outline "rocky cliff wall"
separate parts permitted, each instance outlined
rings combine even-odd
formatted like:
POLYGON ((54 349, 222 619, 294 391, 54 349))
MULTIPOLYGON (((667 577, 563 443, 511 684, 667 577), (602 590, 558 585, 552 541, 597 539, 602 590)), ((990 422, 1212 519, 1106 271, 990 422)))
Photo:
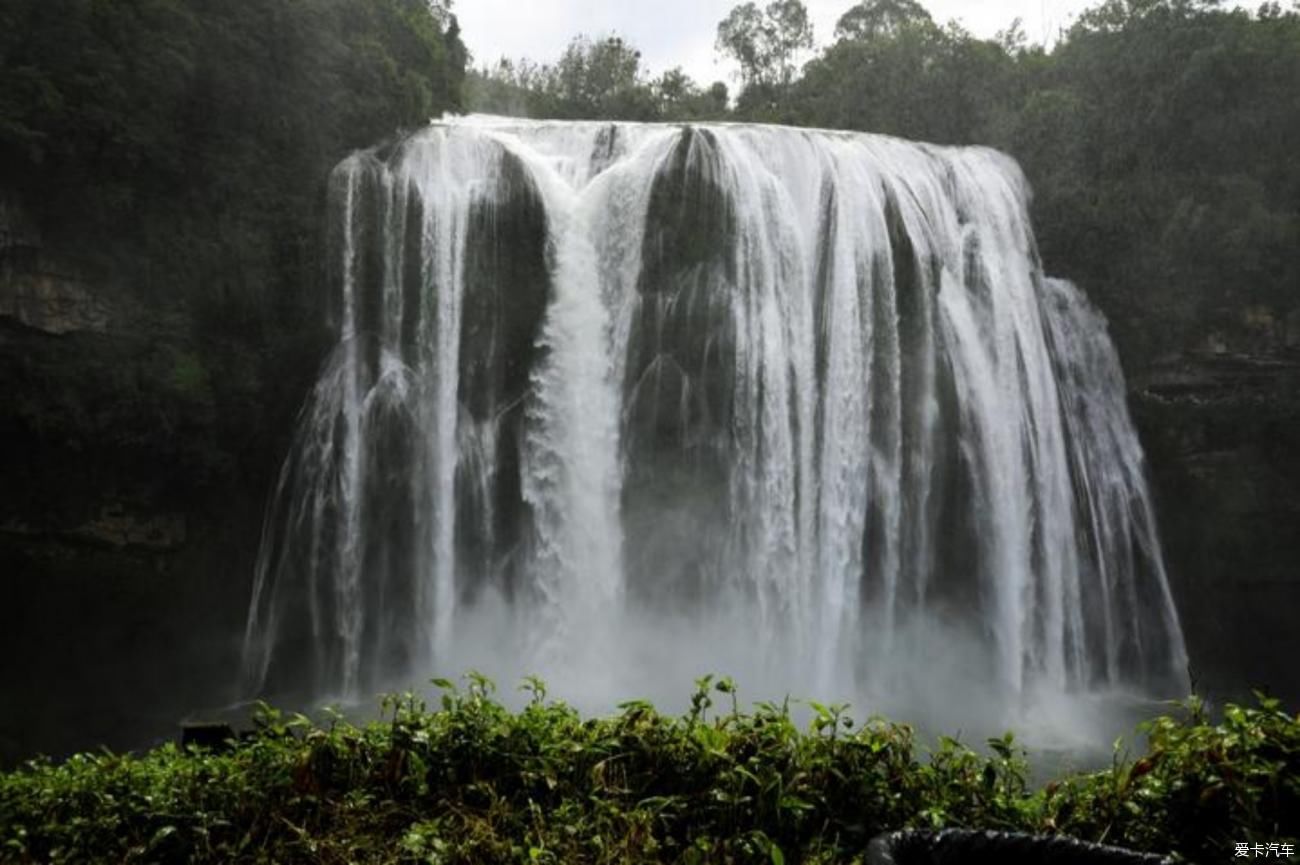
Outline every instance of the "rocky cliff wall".
POLYGON ((6 709, 0 713, 0 765, 39 752, 59 754, 100 744, 126 748, 173 732, 179 717, 230 700, 265 497, 288 441, 294 414, 317 369, 320 327, 285 322, 286 343, 211 333, 185 286, 161 301, 113 274, 89 273, 75 252, 46 245, 14 201, 0 197, 0 592, 0 684, 6 709))
POLYGON ((1253 688, 1267 688, 1294 706, 1300 705, 1300 595, 1300 320, 1271 309, 1223 310, 1187 351, 1130 373, 1131 404, 1147 454, 1158 503, 1167 562, 1187 636, 1194 680, 1211 696, 1244 697, 1253 688))

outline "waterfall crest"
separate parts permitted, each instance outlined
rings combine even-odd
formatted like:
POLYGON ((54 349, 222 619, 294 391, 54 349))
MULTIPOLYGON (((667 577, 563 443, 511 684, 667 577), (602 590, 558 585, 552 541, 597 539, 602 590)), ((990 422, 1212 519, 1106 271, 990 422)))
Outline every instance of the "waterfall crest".
POLYGON ((660 642, 702 633, 722 668, 730 651, 820 693, 868 681, 886 689, 893 660, 914 651, 919 626, 966 635, 978 679, 1001 695, 1127 687, 1164 693, 1186 689, 1186 660, 1117 358, 1101 317, 1072 285, 1043 276, 1028 218, 1026 181, 1010 158, 982 148, 939 148, 879 136, 741 125, 674 126, 541 122, 471 116, 437 123, 395 145, 350 156, 331 178, 332 283, 340 340, 308 402, 267 512, 245 642, 245 683, 249 691, 356 697, 412 673, 472 659, 463 647, 490 645, 539 669, 599 668, 613 683, 639 628, 660 642), (498 610, 490 629, 475 611, 498 610))

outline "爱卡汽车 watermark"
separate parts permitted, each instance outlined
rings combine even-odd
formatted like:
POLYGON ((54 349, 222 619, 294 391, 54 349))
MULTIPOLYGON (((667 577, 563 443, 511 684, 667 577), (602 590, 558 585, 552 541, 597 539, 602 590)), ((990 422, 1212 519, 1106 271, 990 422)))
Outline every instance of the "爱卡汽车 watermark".
POLYGON ((1235 858, 1291 858, 1295 856, 1295 843, 1259 843, 1235 842, 1235 858))

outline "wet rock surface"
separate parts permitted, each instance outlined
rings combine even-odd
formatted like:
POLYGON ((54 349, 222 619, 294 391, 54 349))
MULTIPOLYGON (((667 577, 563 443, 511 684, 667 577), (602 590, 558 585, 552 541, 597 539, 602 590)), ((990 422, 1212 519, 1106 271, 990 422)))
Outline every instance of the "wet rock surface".
POLYGON ((11 201, 0 199, 0 424, 0 574, 5 600, 0 606, 0 688, 7 708, 0 720, 0 766, 46 752, 55 755, 102 745, 125 749, 168 737, 184 714, 230 699, 265 497, 285 449, 292 421, 319 362, 314 324, 296 330, 294 350, 209 330, 206 308, 182 285, 163 303, 120 274, 91 272, 72 251, 47 247, 11 201))
POLYGON ((1158 361, 1130 378, 1132 407, 1147 453, 1160 516, 1167 562, 1187 638, 1193 677, 1201 687, 1216 696, 1246 696, 1252 688, 1267 688, 1293 705, 1300 701, 1300 677, 1293 660, 1300 655, 1300 631, 1296 621, 1300 584, 1300 354, 1280 341, 1253 345, 1257 353, 1240 350, 1190 352, 1158 361))

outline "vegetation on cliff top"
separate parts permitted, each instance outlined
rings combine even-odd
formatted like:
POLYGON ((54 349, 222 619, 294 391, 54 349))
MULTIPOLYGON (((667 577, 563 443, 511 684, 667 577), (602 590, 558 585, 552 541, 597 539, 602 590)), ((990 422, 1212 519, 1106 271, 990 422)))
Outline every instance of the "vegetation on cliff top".
POLYGON ((189 301, 208 313, 204 329, 226 322, 235 334, 260 326, 273 328, 314 301, 304 297, 317 274, 325 180, 332 166, 347 153, 458 106, 466 56, 454 19, 444 4, 418 0, 221 0, 8 0, 0 6, 0 191, 16 195, 61 258, 161 303, 189 301))
POLYGON ((254 734, 220 752, 165 746, 140 756, 82 755, 57 765, 42 760, 0 777, 0 858, 21 862, 238 861, 307 862, 838 862, 859 859, 872 835, 900 827, 968 826, 1053 833, 1212 861, 1232 856, 1236 842, 1282 843, 1300 836, 1300 721, 1263 699, 1256 708, 1228 707, 1216 725, 1193 703, 1186 718, 1161 717, 1147 724, 1148 752, 1134 763, 1117 757, 1112 768, 1030 789, 1024 757, 1010 736, 990 741, 987 755, 945 738, 925 758, 909 727, 875 719, 856 727, 841 707, 812 704, 813 720, 801 733, 785 705, 761 704, 741 713, 731 681, 701 679, 686 716, 664 716, 642 701, 625 704, 618 716, 585 720, 564 703, 548 702, 540 681, 528 681, 532 703, 513 714, 493 699, 491 682, 473 675, 463 691, 442 680, 441 709, 431 712, 415 697, 385 700, 385 719, 359 728, 337 719, 325 725, 263 709, 254 734))

